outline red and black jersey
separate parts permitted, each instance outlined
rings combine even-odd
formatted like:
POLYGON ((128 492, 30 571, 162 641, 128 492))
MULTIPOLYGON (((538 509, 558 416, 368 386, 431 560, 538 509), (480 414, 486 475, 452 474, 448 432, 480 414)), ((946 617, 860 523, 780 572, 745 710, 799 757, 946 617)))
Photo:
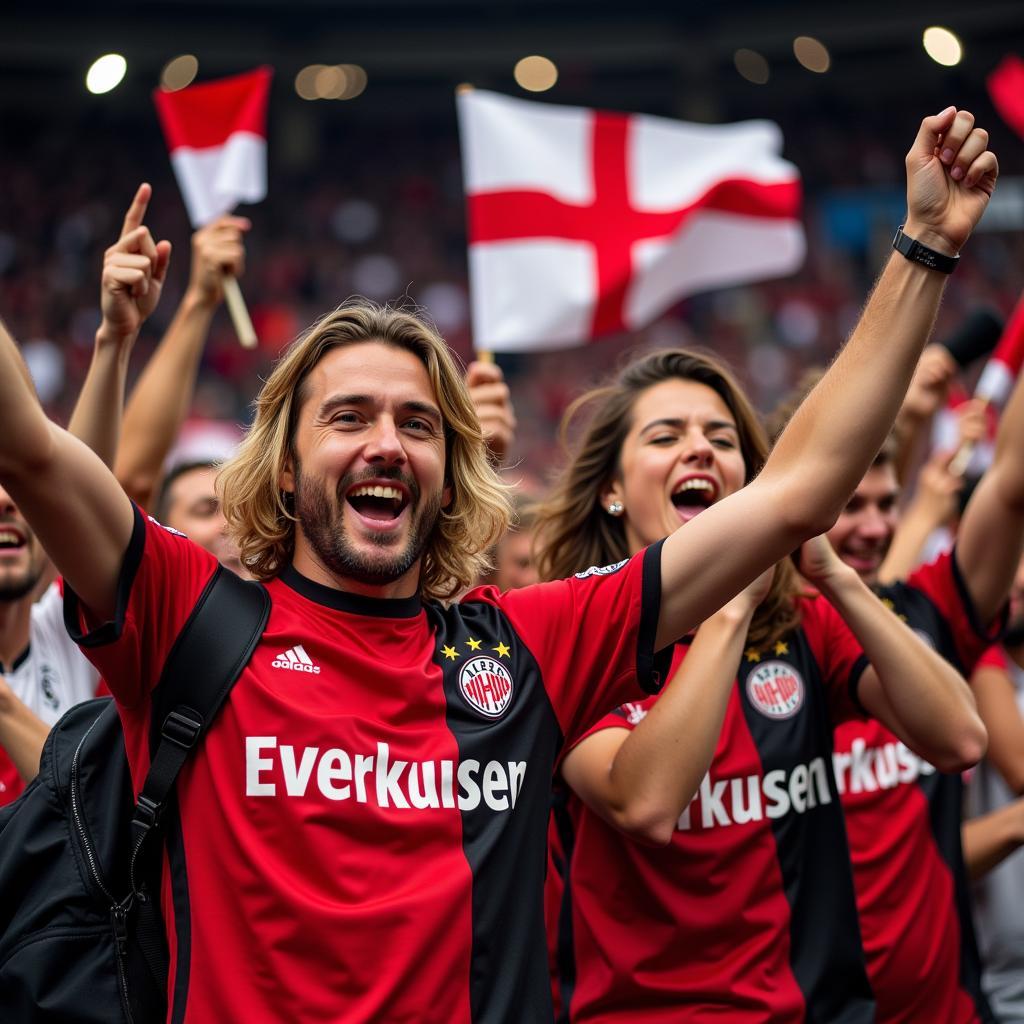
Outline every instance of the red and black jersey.
MULTIPOLYGON (((873 1022, 874 1006, 863 961, 842 813, 831 770, 833 725, 858 712, 851 695, 865 663, 861 650, 843 622, 822 597, 801 599, 802 626, 768 650, 749 650, 743 658, 709 772, 680 819, 672 842, 662 849, 635 844, 574 798, 575 843, 569 879, 576 978, 570 1009, 573 1022, 771 1022, 780 1024, 814 1021, 873 1022)), ((635 727, 655 701, 652 697, 606 716, 592 730, 635 727)), ((678 645, 676 666, 689 648, 678 645)))
MULTIPOLYGON (((550 1021, 552 1010, 544 940, 542 896, 551 774, 561 746, 655 675, 652 657, 660 590, 659 545, 620 565, 502 595, 485 587, 449 608, 409 599, 375 600, 324 587, 289 569, 267 585, 273 607, 262 639, 201 746, 178 781, 178 814, 170 823, 163 900, 172 960, 169 1021, 439 1021, 550 1021)), ((136 787, 149 767, 152 696, 169 651, 213 576, 213 556, 139 514, 118 588, 116 620, 77 637, 117 698, 136 787)), ((65 600, 69 628, 81 628, 82 612, 70 592, 65 600)))
MULTIPOLYGON (((941 773, 911 751, 878 721, 851 721, 836 729, 834 769, 846 817, 862 933, 871 982, 878 1002, 878 1020, 887 1024, 915 1024, 926 1021, 960 1024, 994 1020, 980 986, 980 964, 972 924, 961 844, 962 784, 960 775, 941 773)), ((952 553, 916 570, 907 580, 880 589, 880 596, 916 632, 967 677, 993 637, 993 631, 978 621, 952 553)))

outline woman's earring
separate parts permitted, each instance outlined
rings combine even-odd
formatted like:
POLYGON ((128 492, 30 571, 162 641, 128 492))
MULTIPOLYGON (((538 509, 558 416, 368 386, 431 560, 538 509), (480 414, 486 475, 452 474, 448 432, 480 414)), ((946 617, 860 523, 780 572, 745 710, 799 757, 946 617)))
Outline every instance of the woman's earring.
POLYGON ((624 511, 624 506, 620 501, 616 500, 611 502, 607 507, 606 510, 608 514, 614 517, 618 517, 622 515, 624 511))

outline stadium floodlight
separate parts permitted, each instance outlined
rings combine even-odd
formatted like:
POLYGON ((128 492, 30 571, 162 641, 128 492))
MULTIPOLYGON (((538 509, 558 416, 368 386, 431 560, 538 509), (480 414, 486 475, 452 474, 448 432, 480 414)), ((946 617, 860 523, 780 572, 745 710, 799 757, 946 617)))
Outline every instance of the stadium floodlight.
POLYGON ((754 84, 763 85, 768 82, 770 75, 769 63, 764 56, 758 52, 747 48, 741 48, 734 52, 734 63, 738 73, 745 79, 754 84))
POLYGON ((827 48, 821 41, 809 36, 798 36, 793 43, 793 51, 797 60, 805 69, 817 73, 825 73, 830 69, 831 58, 827 48))
POLYGON ((313 64, 305 67, 298 72, 295 81, 295 88, 298 95, 304 100, 315 100, 321 97, 318 88, 318 75, 326 66, 322 64, 313 64))
POLYGON ((961 62, 963 54, 963 48, 960 40, 951 30, 940 26, 931 26, 924 31, 922 40, 925 51, 935 62, 945 66, 955 66, 961 62))
POLYGON ((514 77, 517 84, 525 90, 535 92, 547 91, 557 83, 558 71, 554 62, 544 56, 532 55, 523 58, 516 63, 514 70, 514 77))
POLYGON ((127 61, 121 54, 111 53, 100 57, 91 65, 86 75, 85 83, 88 90, 94 94, 104 94, 114 89, 124 78, 127 68, 127 61))
POLYGON ((199 67, 198 59, 194 55, 184 54, 173 58, 166 64, 161 74, 161 87, 166 91, 177 91, 186 87, 192 83, 197 75, 199 67))

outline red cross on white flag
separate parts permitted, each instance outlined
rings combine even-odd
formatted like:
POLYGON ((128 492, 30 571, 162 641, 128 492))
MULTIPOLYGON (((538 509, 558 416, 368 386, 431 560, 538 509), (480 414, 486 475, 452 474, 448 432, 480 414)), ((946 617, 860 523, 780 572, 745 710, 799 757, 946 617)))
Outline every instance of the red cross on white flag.
POLYGON ((627 115, 519 100, 475 89, 457 97, 467 206, 474 343, 479 350, 522 351, 579 345, 604 334, 643 327, 679 299, 696 292, 790 273, 802 263, 806 243, 800 219, 800 183, 797 168, 781 158, 782 136, 776 124, 761 120, 728 125, 699 125, 643 115, 627 115))

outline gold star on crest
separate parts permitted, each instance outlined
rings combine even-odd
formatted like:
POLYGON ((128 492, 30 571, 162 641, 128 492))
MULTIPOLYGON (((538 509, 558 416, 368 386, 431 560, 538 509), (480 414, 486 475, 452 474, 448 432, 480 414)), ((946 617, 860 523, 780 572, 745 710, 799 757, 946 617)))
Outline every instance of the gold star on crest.
POLYGON ((882 604, 890 611, 894 610, 894 603, 891 599, 887 598, 882 598, 882 604))
POLYGON ((746 650, 745 657, 748 662, 755 663, 759 662, 761 659, 761 655, 755 648, 751 647, 746 650))
POLYGON ((447 645, 442 648, 442 652, 445 657, 451 660, 455 660, 458 653, 454 647, 447 645))
POLYGON ((469 647, 472 651, 477 651, 481 646, 481 641, 472 638, 468 638, 466 642, 469 647))
POLYGON ((499 657, 510 657, 510 648, 502 642, 501 641, 493 650, 497 653, 499 657))
POLYGON ((788 644, 782 641, 778 641, 774 646, 774 651, 776 655, 788 655, 789 651, 788 644))

